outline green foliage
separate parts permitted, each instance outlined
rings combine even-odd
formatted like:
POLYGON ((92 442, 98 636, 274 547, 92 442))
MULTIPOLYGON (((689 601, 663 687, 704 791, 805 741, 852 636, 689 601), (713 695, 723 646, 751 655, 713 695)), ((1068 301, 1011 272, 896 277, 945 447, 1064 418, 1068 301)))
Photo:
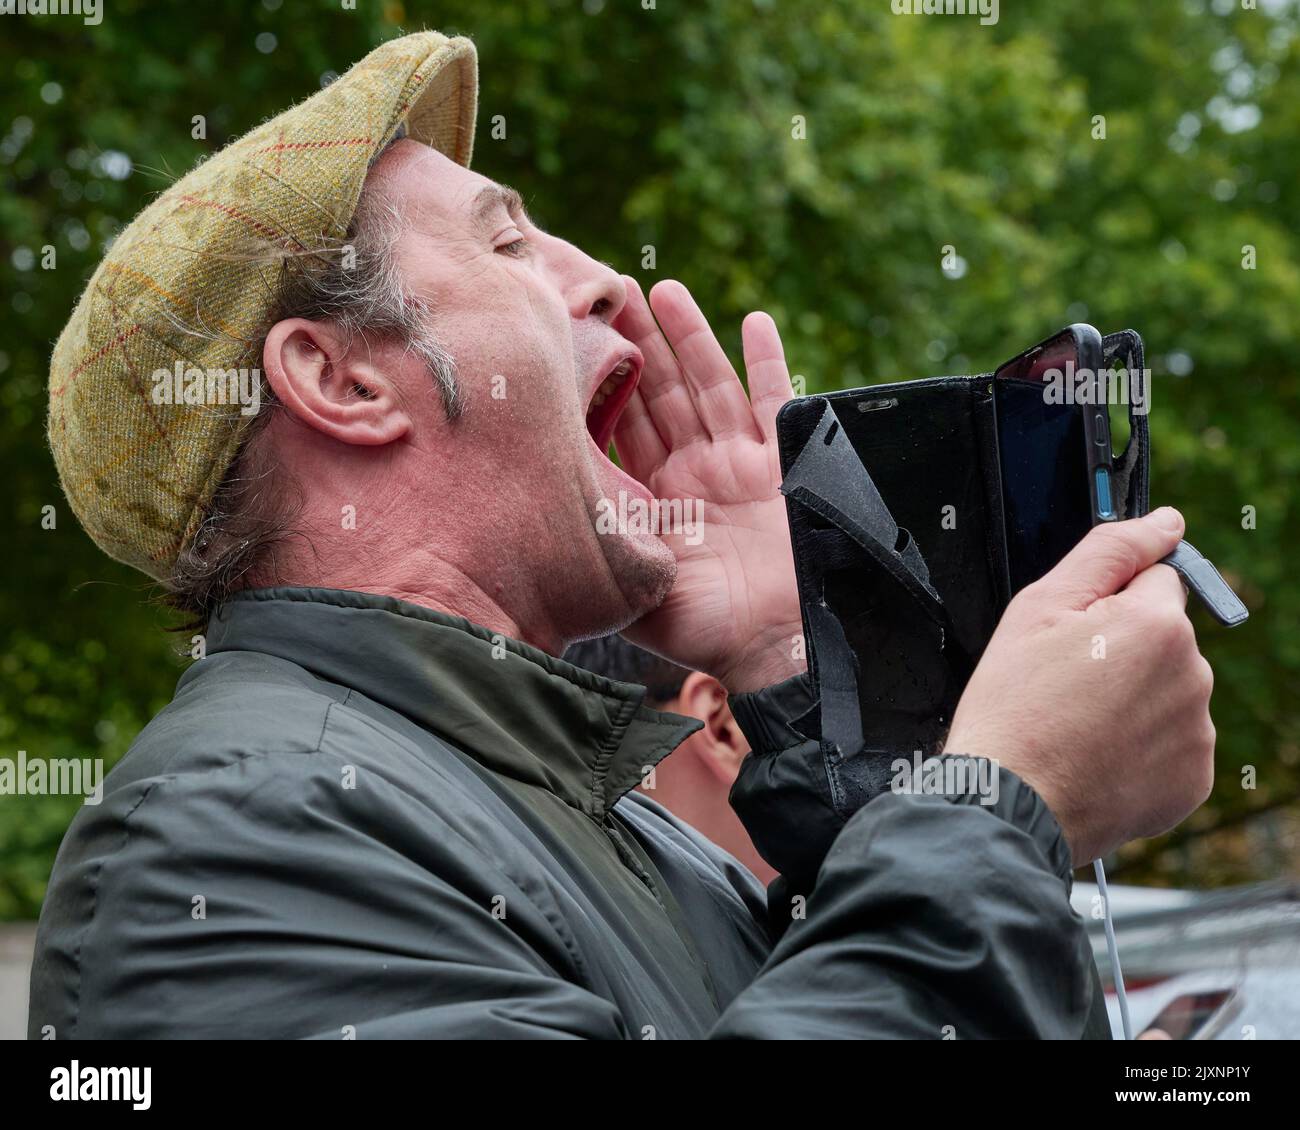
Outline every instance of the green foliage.
MULTIPOLYGON (((426 26, 473 35, 480 49, 482 83, 476 168, 520 188, 539 222, 646 283, 677 276, 696 292, 734 357, 743 313, 766 308, 781 326, 792 368, 813 391, 936 373, 982 371, 1071 319, 1143 333, 1155 375, 1153 499, 1183 508, 1193 539, 1222 566, 1253 608, 1249 625, 1229 633, 1197 620, 1217 677, 1220 784, 1194 830, 1285 801, 1300 791, 1300 593, 1285 571, 1297 548, 1294 483, 1300 461, 1298 266, 1300 86, 1296 4, 1278 0, 1251 12, 1231 3, 1046 0, 1003 8, 995 27, 968 17, 894 17, 886 0, 656 0, 466 0, 408 5, 328 0, 194 5, 105 0, 103 23, 89 28, 74 17, 1 17, 0 160, 0 459, 13 503, 0 644, 0 756, 116 757, 168 695, 185 662, 139 577, 105 559, 81 533, 62 498, 42 435, 48 351, 107 241, 148 199, 198 159, 308 92, 396 32, 426 26), (939 269, 946 244, 961 258, 960 278, 939 269), (207 117, 207 140, 190 138, 194 114, 207 117), (131 174, 115 180, 114 152, 131 159, 131 174), (1240 788, 1243 765, 1257 767, 1257 789, 1240 788), (42 529, 42 506, 57 507, 57 529, 42 529), (43 246, 56 248, 57 269, 41 269, 43 246), (1257 269, 1242 269, 1243 246, 1255 247, 1257 269), (254 45, 267 31, 277 38, 269 54, 254 45), (493 116, 504 115, 505 138, 492 137, 493 116), (645 247, 655 248, 655 269, 641 269, 645 247)), ((0 917, 33 915, 75 799, 0 797, 0 917)), ((1258 878, 1248 862, 1187 874, 1185 857, 1154 844, 1131 852, 1130 873, 1181 883, 1258 878)))

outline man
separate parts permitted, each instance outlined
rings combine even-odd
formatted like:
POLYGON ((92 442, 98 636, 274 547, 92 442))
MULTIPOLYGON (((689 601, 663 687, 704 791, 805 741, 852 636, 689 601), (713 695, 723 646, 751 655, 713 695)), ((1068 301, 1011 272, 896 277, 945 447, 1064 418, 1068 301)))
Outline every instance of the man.
POLYGON ((563 657, 569 662, 618 681, 646 685, 646 702, 657 709, 698 719, 703 725, 656 768, 638 788, 738 861, 766 887, 777 874, 758 852, 729 801, 729 793, 750 748, 731 711, 726 690, 718 680, 702 672, 692 672, 630 644, 616 634, 570 646, 563 657))
POLYGON ((33 1037, 489 1037, 1076 1036, 1097 1030, 1098 993, 1082 926, 1067 904, 1071 867, 1177 822, 1207 795, 1213 770, 1208 668, 1195 646, 1177 577, 1157 561, 1179 541, 1182 520, 1172 511, 1094 531, 1059 568, 1012 603, 962 699, 950 730, 950 755, 998 759, 999 796, 883 794, 849 817, 828 841, 811 890, 764 892, 706 841, 639 798, 634 786, 698 724, 645 707, 644 692, 553 659, 570 642, 615 630, 722 683, 755 751, 746 764, 784 796, 821 764, 778 477, 773 421, 791 386, 773 320, 751 313, 743 327, 748 397, 685 287, 661 282, 650 294, 530 221, 516 196, 469 170, 476 68, 470 43, 428 32, 388 42, 329 87, 224 149, 162 194, 122 233, 90 282, 52 356, 50 436, 69 501, 102 548, 150 574, 207 626, 176 692, 70 827, 50 878, 32 975, 33 1037), (703 537, 598 530, 602 499, 701 499, 703 537), (220 377, 258 360, 269 396, 257 406, 223 399, 220 377), (1105 663, 1088 658, 1097 633, 1109 640, 1105 663), (612 435, 624 470, 604 455, 612 435))

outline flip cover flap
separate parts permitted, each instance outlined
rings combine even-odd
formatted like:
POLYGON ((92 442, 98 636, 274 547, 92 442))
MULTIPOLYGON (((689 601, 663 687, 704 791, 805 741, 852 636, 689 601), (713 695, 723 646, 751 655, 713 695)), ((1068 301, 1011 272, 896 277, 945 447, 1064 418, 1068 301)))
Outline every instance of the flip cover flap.
POLYGON ((926 617, 943 632, 949 628, 948 618, 930 582, 926 566, 908 532, 897 526, 827 402, 814 397, 819 413, 816 424, 780 487, 790 503, 806 508, 842 535, 862 554, 856 561, 840 539, 825 536, 829 531, 804 530, 801 542, 819 546, 816 562, 803 561, 803 609, 809 657, 820 692, 822 739, 843 754, 854 754, 868 744, 862 721, 862 696, 859 684, 860 665, 841 624, 844 608, 833 608, 833 574, 858 569, 865 583, 872 566, 884 573, 892 598, 911 598, 913 615, 926 617))
POLYGON ((821 415, 811 435, 781 484, 781 492, 817 512, 847 534, 916 596, 924 611, 940 621, 944 618, 923 559, 907 532, 899 528, 845 434, 828 402, 820 399, 821 415))

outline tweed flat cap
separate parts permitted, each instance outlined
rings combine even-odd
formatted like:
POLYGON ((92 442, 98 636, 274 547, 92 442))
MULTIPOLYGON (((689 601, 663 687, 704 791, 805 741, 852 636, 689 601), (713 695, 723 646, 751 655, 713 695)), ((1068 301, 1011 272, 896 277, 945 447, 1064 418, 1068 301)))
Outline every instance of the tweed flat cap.
POLYGON ((247 249, 258 242, 290 252, 338 246, 351 223, 370 162, 400 130, 466 166, 471 160, 477 95, 477 60, 472 41, 425 32, 399 37, 372 51, 335 82, 225 147, 168 188, 121 233, 93 275, 53 350, 50 369, 49 439, 66 496, 85 529, 105 553, 162 580, 193 535, 235 457, 251 415, 247 403, 225 395, 220 373, 257 372, 258 350, 278 301, 276 276, 247 249))

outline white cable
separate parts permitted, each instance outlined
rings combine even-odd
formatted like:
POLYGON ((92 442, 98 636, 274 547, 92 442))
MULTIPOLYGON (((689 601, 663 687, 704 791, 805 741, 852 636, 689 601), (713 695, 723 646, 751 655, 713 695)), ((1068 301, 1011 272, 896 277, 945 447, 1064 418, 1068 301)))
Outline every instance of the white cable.
POLYGON ((1111 913, 1105 873, 1102 861, 1098 858, 1094 863, 1094 870, 1100 895, 1103 901, 1104 925, 1108 953, 1113 975, 1113 981, 1117 996, 1125 1041, 1133 1039, 1132 1029, 1123 977, 1120 965, 1115 933, 1111 913))

